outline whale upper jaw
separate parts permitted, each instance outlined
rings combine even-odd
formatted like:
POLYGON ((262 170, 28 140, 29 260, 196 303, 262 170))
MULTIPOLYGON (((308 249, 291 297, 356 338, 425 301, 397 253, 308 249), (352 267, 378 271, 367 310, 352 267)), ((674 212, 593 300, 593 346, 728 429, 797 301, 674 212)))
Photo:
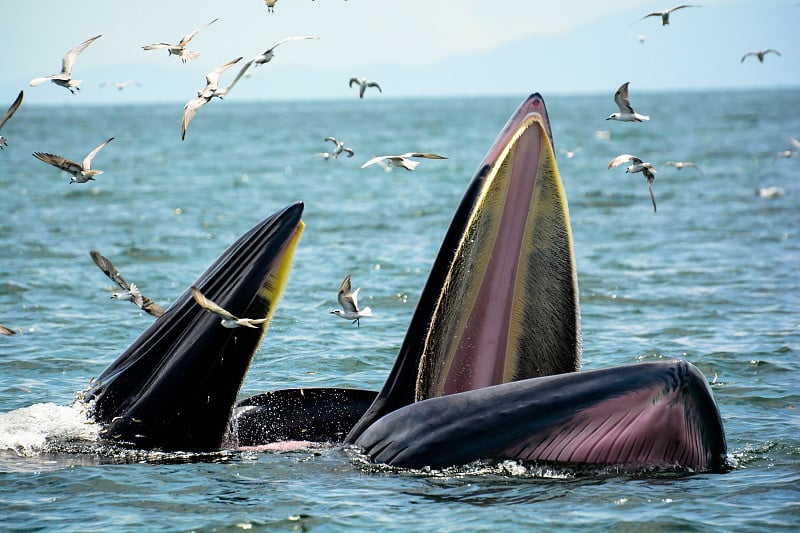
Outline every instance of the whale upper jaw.
POLYGON ((459 204, 427 280, 394 367, 375 402, 351 432, 346 442, 354 442, 362 431, 377 419, 399 408, 421 400, 527 378, 580 370, 581 346, 577 280, 566 198, 555 161, 550 125, 543 98, 533 93, 514 112, 484 157, 459 204))
MULTIPOLYGON (((256 328, 226 329, 219 324, 219 318, 197 305, 187 288, 171 307, 133 342, 81 395, 91 418, 104 426, 100 435, 106 439, 142 448, 193 450, 212 450, 220 447, 226 433, 236 397, 250 363, 266 329, 267 322, 256 328)), ((232 244, 194 283, 203 293, 236 316, 270 319, 287 279, 292 256, 304 226, 301 220, 303 203, 295 203, 263 220, 232 244)))

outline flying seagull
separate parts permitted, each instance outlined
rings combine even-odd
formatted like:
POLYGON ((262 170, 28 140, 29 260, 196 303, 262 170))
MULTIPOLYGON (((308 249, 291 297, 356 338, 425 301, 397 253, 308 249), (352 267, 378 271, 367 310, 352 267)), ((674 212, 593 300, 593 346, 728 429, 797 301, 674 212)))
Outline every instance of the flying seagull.
POLYGON ((670 161, 663 163, 667 166, 672 166, 676 168, 676 170, 680 170, 684 168, 693 168, 703 174, 703 172, 694 162, 688 161, 678 161, 676 162, 670 161))
POLYGON ((36 86, 48 80, 57 85, 67 88, 73 94, 78 90, 80 90, 79 86, 82 80, 75 80, 71 78, 71 73, 73 65, 78 55, 89 46, 92 42, 101 37, 101 34, 87 40, 70 50, 63 58, 61 72, 48 76, 35 78, 30 81, 30 86, 36 86))
MULTIPOLYGON (((0 121, 0 130, 17 110, 20 106, 22 102, 23 98, 23 91, 20 91, 17 97, 8 109, 0 121)), ((0 135, 0 149, 3 149, 7 144, 7 140, 4 136, 0 135)))
POLYGON ((151 299, 141 294, 137 286, 134 283, 128 284, 120 274, 114 265, 105 257, 95 250, 91 250, 90 255, 94 262, 123 292, 116 292, 112 294, 111 298, 131 302, 141 309, 157 318, 163 315, 164 310, 151 299))
POLYGON ((268 49, 262 53, 254 57, 247 62, 244 66, 249 66, 251 63, 257 66, 270 62, 274 57, 274 50, 280 45, 286 42, 295 40, 318 39, 320 38, 317 36, 312 36, 294 36, 282 39, 274 44, 268 49))
POLYGON ((343 152, 347 154, 347 157, 354 157, 354 150, 350 148, 344 146, 344 141, 340 141, 334 137, 328 136, 323 140, 332 142, 335 146, 329 156, 335 159, 343 152))
POLYGON ((610 161, 607 168, 610 169, 618 166, 626 162, 631 161, 632 165, 628 166, 625 173, 631 173, 642 172, 647 181, 650 195, 654 210, 656 213, 656 202, 652 188, 652 184, 655 178, 656 169, 655 166, 648 162, 644 162, 639 158, 633 155, 627 154, 623 154, 618 156, 610 161))
POLYGON ((232 329, 240 327, 256 328, 261 324, 267 321, 267 318, 256 319, 244 318, 238 318, 212 301, 206 298, 200 290, 196 287, 192 285, 191 291, 194 298, 198 305, 210 312, 217 315, 221 318, 221 325, 226 328, 232 329))
POLYGON ((85 183, 90 180, 94 180, 94 176, 102 174, 103 170, 95 170, 91 169, 92 161, 99 151, 115 138, 111 137, 98 146, 87 155, 83 160, 81 164, 61 156, 48 153, 38 152, 32 154, 38 159, 71 174, 70 183, 85 183))
POLYGON ((15 331, 3 325, 0 325, 0 334, 2 334, 8 336, 15 335, 16 333, 15 331))
POLYGON ((99 87, 103 87, 107 85, 110 85, 121 91, 127 87, 127 86, 132 85, 141 86, 141 84, 134 80, 128 80, 120 82, 110 81, 101 83, 99 87))
POLYGON ((376 87, 382 94, 382 90, 377 82, 367 82, 366 78, 360 77, 351 77, 349 81, 349 87, 352 87, 355 82, 359 87, 359 98, 363 98, 367 87, 376 87))
POLYGON ((753 51, 749 52, 743 55, 740 62, 744 62, 746 58, 750 56, 754 56, 758 58, 759 62, 763 63, 765 55, 769 53, 774 53, 779 57, 782 55, 777 50, 769 48, 771 49, 753 51))
POLYGON ((410 152, 399 155, 388 155, 375 157, 362 164, 361 169, 387 159, 389 164, 395 167, 402 167, 409 171, 413 171, 420 163, 419 161, 414 161, 408 158, 446 159, 449 158, 433 153, 427 153, 410 152))
POLYGON ((650 17, 661 17, 662 22, 662 26, 669 25, 669 17, 672 12, 683 8, 692 7, 702 7, 698 5, 679 5, 674 7, 661 11, 649 13, 640 19, 641 20, 650 17))
POLYGON ((340 286, 338 293, 338 301, 342 309, 336 309, 330 312, 345 319, 351 320, 360 328, 360 318, 372 316, 372 310, 368 307, 359 310, 357 299, 360 287, 351 292, 351 276, 349 273, 344 279, 340 286))
POLYGON ((564 154, 567 159, 570 159, 574 157, 581 149, 580 147, 576 147, 575 149, 571 150, 563 148, 559 148, 559 153, 560 153, 564 154))
POLYGON ((274 12, 274 7, 278 0, 264 0, 264 2, 268 8, 268 12, 274 12))
POLYGON ((193 60, 200 56, 200 52, 193 52, 186 49, 189 42, 203 29, 209 26, 218 20, 218 18, 216 18, 204 26, 193 31, 182 38, 178 44, 164 43, 165 42, 142 46, 143 50, 166 49, 168 50, 169 56, 174 55, 178 55, 182 62, 193 60))
POLYGON ((619 109, 619 112, 612 113, 606 120, 613 120, 629 122, 636 122, 649 121, 650 117, 635 112, 629 101, 629 82, 626 82, 621 85, 614 95, 614 100, 619 109))
POLYGON ((218 86, 220 75, 243 58, 239 57, 219 67, 206 75, 206 85, 202 90, 198 91, 196 97, 188 101, 184 107, 183 117, 181 126, 182 130, 181 139, 184 140, 189 124, 199 109, 209 102, 214 96, 223 99, 244 74, 244 69, 239 73, 229 87, 221 88, 218 86))

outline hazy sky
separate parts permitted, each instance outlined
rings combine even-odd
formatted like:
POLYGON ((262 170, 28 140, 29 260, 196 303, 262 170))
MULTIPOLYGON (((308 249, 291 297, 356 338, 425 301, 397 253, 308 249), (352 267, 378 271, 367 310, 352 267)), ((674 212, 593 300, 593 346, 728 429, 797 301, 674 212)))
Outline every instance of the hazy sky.
MULTIPOLYGON (((650 12, 673 6, 674 0, 569 0, 549 1, 513 0, 280 0, 271 14, 261 0, 142 0, 123 2, 100 0, 23 0, 1 3, 0 24, 5 44, 0 73, 0 106, 10 103, 20 89, 25 89, 25 103, 63 103, 189 100, 204 84, 204 74, 235 57, 244 56, 242 63, 289 35, 318 35, 320 40, 289 42, 277 48, 274 61, 255 70, 231 92, 229 99, 356 98, 346 81, 352 76, 365 76, 382 84, 383 95, 368 93, 367 98, 418 96, 547 93, 610 93, 627 80, 636 91, 761 87, 800 87, 800 6, 793 0, 736 1, 732 0, 704 0, 702 6, 673 12, 670 26, 662 26, 659 18, 638 19, 650 12), (79 95, 49 83, 29 88, 29 79, 58 72, 65 51, 99 33, 103 35, 76 60, 72 77, 84 80, 79 95), (183 64, 164 50, 142 51, 143 44, 174 41, 218 16, 220 20, 197 35, 188 48, 203 53, 197 60, 183 64), (754 57, 740 64, 744 52, 766 48, 777 48, 783 56, 769 55, 762 65, 754 57), (101 82, 135 80, 142 84, 119 91, 101 82)), ((223 76, 223 86, 235 76, 238 65, 223 76)))

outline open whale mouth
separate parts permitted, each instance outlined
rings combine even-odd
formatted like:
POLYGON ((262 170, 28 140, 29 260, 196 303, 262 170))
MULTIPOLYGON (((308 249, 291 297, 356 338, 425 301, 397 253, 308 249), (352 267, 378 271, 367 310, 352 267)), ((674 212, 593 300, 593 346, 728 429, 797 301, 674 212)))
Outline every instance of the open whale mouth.
MULTIPOLYGON (((105 425, 101 435, 108 440, 126 443, 137 447, 188 450, 213 450, 221 445, 241 383, 266 329, 266 323, 256 328, 226 328, 221 326, 219 318, 199 307, 188 289, 122 354, 105 370, 82 396, 94 421, 105 425)), ((292 256, 304 226, 301 220, 304 204, 296 203, 266 218, 231 245, 194 283, 207 297, 238 317, 271 318, 288 277, 292 256)))

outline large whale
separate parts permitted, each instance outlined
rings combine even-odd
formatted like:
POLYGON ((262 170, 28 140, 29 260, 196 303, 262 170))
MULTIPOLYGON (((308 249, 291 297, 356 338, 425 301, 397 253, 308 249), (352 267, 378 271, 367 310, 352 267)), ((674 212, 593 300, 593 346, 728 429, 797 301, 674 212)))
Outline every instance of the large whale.
MULTIPOLYGON (((193 302, 188 290, 85 391, 82 398, 94 420, 103 425, 103 438, 137 447, 209 451, 225 446, 252 446, 292 440, 337 442, 355 446, 373 461, 400 467, 445 467, 481 459, 508 458, 565 463, 616 464, 638 466, 676 466, 697 471, 720 471, 725 468, 726 446, 720 415, 704 375, 686 360, 672 360, 582 371, 577 279, 566 199, 556 164, 548 115, 541 95, 532 94, 520 105, 495 140, 462 198, 433 265, 395 363, 381 391, 331 388, 276 390, 235 403, 235 398, 266 327, 228 330, 193 302)), ((202 292, 237 316, 268 317, 277 304, 302 227, 302 204, 295 204, 271 216, 238 239, 195 283, 202 292)))

